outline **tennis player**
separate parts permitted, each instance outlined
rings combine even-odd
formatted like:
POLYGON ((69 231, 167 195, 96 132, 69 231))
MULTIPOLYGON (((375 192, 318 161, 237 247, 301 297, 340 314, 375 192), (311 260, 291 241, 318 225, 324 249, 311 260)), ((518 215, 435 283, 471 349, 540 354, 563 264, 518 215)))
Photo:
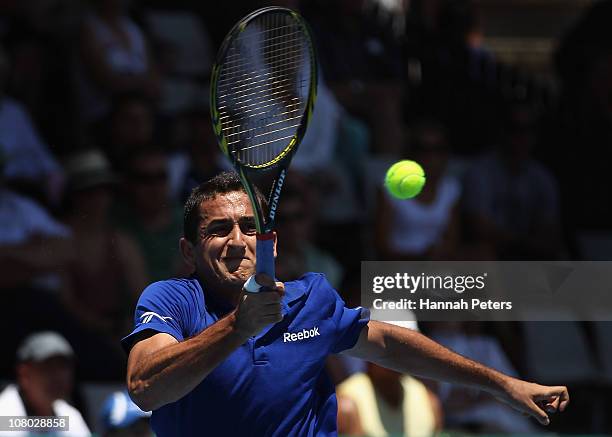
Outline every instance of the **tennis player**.
POLYGON ((362 308, 349 309, 321 274, 309 273, 298 280, 282 284, 260 274, 253 280, 256 241, 252 207, 239 179, 234 174, 224 173, 194 189, 185 206, 184 237, 179 241, 183 257, 195 273, 189 279, 172 279, 154 283, 145 289, 137 305, 134 331, 122 341, 129 353, 127 380, 130 395, 140 408, 153 411, 151 423, 157 436, 336 436, 336 400, 333 386, 324 373, 325 358, 330 354, 344 353, 405 373, 473 386, 488 392, 520 411, 534 417, 542 424, 549 424, 549 413, 565 409, 569 398, 566 387, 548 387, 512 378, 454 353, 416 332, 369 319, 368 311, 362 308), (260 284, 267 288, 266 292, 250 293, 243 289, 256 290, 260 284))

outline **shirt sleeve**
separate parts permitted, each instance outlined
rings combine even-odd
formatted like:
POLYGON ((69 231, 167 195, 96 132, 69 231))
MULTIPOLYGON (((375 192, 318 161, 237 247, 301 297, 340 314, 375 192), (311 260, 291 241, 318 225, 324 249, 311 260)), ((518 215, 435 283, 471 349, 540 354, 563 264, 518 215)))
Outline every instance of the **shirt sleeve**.
POLYGON ((190 335, 194 321, 194 310, 197 306, 189 289, 178 281, 162 281, 151 284, 144 290, 137 304, 134 319, 134 331, 122 340, 122 344, 125 350, 129 352, 140 332, 151 330, 160 333, 166 333, 174 337, 177 341, 181 341, 190 335))
POLYGON ((322 274, 320 278, 316 291, 320 296, 325 295, 334 301, 334 319, 336 323, 336 332, 334 344, 332 346, 331 353, 338 353, 344 350, 352 348, 356 343, 362 330, 369 321, 370 317, 370 313, 368 309, 361 307, 351 308, 347 308, 345 303, 339 295, 328 282, 322 274))

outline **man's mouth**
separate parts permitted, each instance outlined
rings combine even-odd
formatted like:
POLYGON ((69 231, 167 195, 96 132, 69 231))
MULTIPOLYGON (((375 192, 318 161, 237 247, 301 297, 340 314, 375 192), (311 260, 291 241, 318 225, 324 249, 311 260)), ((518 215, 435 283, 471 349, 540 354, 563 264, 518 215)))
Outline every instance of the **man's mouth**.
POLYGON ((231 272, 238 270, 241 266, 245 267, 244 263, 250 262, 249 258, 240 256, 230 256, 228 257, 222 257, 222 261, 225 265, 227 269, 231 272))
POLYGON ((242 256, 224 256, 226 257, 222 257, 222 260, 226 262, 237 261, 248 260, 248 257, 242 256))

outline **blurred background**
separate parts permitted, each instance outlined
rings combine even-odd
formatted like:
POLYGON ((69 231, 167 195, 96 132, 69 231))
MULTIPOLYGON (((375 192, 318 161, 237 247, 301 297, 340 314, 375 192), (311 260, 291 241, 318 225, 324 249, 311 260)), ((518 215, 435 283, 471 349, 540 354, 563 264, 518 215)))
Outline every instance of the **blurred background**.
MULTIPOLYGON (((83 419, 82 434, 147 435, 146 416, 134 413, 135 430, 116 434, 104 416, 129 402, 122 393, 126 359, 118 340, 131 331, 134 304, 147 282, 190 273, 180 260, 177 241, 182 232, 182 203, 193 187, 229 166, 218 153, 208 110, 209 75, 219 43, 237 20, 255 8, 275 4, 299 10, 311 26, 320 59, 319 95, 312 122, 292 166, 280 207, 278 277, 287 281, 307 271, 325 272, 349 305, 359 305, 359 273, 361 260, 612 260, 612 205, 609 166, 612 150, 612 2, 608 0, 314 0, 205 2, 192 0, 0 0, 0 284, 4 349, 0 363, 0 414, 9 414, 21 402, 29 414, 61 405, 83 419), (399 159, 417 159, 427 172, 427 184, 418 198, 402 202, 390 197, 380 188, 386 167, 399 159)), ((573 399, 569 409, 545 428, 508 410, 481 393, 386 372, 359 362, 331 358, 328 370, 339 386, 340 431, 347 435, 430 435, 435 432, 466 435, 543 433, 612 434, 612 325, 606 322, 524 323, 421 323, 419 329, 452 349, 511 374, 543 383, 568 385, 573 399)))

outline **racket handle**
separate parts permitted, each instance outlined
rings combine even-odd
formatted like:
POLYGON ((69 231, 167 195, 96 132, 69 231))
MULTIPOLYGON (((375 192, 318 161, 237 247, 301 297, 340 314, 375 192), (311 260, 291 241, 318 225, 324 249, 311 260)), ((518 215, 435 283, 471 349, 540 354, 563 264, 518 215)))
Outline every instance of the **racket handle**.
POLYGON ((275 279, 274 240, 274 234, 271 232, 257 235, 256 252, 256 273, 264 273, 274 279, 275 279))

